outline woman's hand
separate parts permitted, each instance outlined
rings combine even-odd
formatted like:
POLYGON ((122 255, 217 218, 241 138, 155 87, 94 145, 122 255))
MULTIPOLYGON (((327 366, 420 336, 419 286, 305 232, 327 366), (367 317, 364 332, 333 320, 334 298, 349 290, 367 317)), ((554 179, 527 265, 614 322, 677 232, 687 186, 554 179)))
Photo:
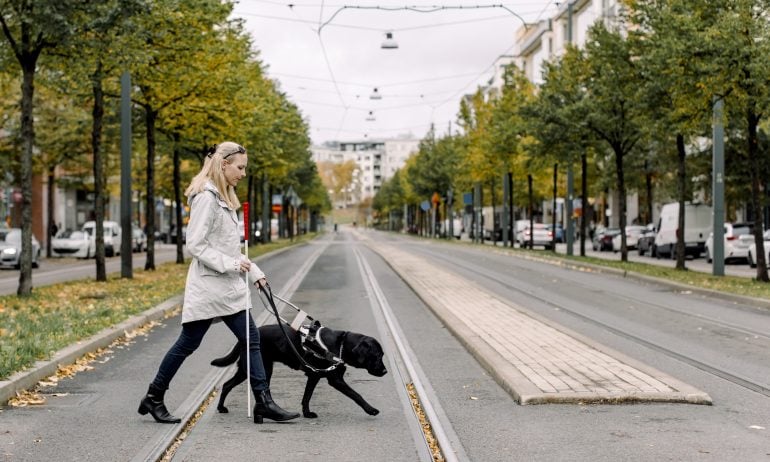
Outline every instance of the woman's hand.
POLYGON ((242 257, 238 263, 238 271, 242 273, 247 272, 248 272, 251 266, 251 262, 247 259, 243 258, 242 257))
POLYGON ((255 285, 259 288, 263 288, 267 285, 267 281, 266 278, 261 278, 255 282, 255 285))

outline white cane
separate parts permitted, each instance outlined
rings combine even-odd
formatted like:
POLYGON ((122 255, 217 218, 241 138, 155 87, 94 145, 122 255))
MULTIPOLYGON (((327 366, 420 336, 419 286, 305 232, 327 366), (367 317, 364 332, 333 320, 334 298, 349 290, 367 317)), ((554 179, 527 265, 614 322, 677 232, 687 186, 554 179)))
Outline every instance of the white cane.
MULTIPOLYGON (((246 366, 247 386, 246 390, 247 396, 247 417, 251 419, 251 413, 252 411, 250 401, 251 392, 250 375, 250 328, 249 324, 250 314, 250 303, 249 272, 245 272, 246 290, 246 308, 245 312, 246 336, 246 366)), ((249 202, 244 202, 243 207, 244 233, 244 253, 248 260, 248 244, 249 212, 249 202)))

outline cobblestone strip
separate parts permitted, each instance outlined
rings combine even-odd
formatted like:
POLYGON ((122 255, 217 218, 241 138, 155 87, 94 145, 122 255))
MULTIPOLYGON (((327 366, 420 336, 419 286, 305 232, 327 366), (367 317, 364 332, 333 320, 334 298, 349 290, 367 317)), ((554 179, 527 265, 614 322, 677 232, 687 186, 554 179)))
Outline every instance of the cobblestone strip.
POLYGON ((711 403, 710 397, 705 393, 580 335, 542 321, 522 307, 510 301, 500 299, 477 285, 392 245, 377 243, 365 239, 367 245, 381 255, 420 296, 477 357, 489 368, 491 373, 522 403, 565 402, 592 402, 659 401, 672 402, 711 403))

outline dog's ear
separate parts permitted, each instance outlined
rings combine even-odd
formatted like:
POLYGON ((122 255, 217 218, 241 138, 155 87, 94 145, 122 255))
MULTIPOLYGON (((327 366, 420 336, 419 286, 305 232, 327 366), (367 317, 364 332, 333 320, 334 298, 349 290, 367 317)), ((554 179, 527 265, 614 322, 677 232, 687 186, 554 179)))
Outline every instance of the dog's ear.
POLYGON ((351 350, 353 358, 348 361, 351 365, 361 365, 365 363, 370 354, 370 346, 365 340, 361 340, 351 350))

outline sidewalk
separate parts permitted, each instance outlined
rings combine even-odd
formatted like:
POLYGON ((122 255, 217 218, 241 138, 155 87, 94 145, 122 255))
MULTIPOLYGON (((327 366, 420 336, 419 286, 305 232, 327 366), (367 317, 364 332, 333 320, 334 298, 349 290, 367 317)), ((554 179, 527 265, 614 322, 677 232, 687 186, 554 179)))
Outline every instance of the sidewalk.
POLYGON ((617 402, 632 401, 681 402, 701 404, 711 404, 711 399, 706 393, 611 349, 560 326, 553 325, 522 307, 507 300, 501 300, 474 284, 393 246, 367 241, 368 245, 386 260, 508 392, 522 404, 565 402, 617 402))

